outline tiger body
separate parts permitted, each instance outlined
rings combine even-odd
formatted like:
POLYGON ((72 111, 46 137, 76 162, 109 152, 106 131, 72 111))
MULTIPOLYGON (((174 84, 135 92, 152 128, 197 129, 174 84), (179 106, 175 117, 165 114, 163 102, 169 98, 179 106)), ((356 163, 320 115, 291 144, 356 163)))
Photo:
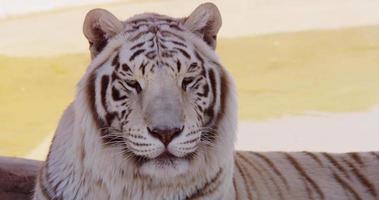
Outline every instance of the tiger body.
POLYGON ((209 2, 198 7, 189 17, 180 19, 149 13, 138 15, 122 22, 107 11, 96 9, 88 13, 84 25, 84 33, 89 41, 92 60, 85 74, 79 82, 76 98, 63 115, 55 134, 47 159, 38 176, 33 200, 110 199, 114 200, 187 199, 260 199, 264 200, 273 199, 329 199, 333 200, 352 199, 378 199, 379 174, 377 153, 332 155, 328 154, 296 153, 266 153, 234 152, 234 145, 237 120, 237 106, 234 84, 229 74, 222 66, 214 50, 216 46, 216 35, 222 23, 218 8, 209 2))
POLYGON ((379 189, 379 177, 378 173, 379 161, 379 157, 377 152, 336 154, 324 153, 300 152, 295 153, 277 152, 237 152, 235 156, 234 183, 236 194, 235 199, 264 199, 303 200, 308 199, 323 200, 369 200, 379 199, 378 193, 379 189))

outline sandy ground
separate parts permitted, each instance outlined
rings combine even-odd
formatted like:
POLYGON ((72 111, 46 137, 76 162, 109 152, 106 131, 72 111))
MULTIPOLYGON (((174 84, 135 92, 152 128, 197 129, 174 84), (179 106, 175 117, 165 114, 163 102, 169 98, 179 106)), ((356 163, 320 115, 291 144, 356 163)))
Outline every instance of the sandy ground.
MULTIPOLYGON (((223 26, 218 37, 235 37, 280 32, 297 31, 313 29, 325 29, 379 24, 379 1, 367 0, 286 0, 210 0, 219 6, 223 19, 223 26)), ((205 0, 158 0, 154 1, 133 1, 121 2, 98 5, 77 7, 68 9, 62 9, 52 12, 46 12, 8 19, 0 21, 0 38, 7 38, 0 41, 0 54, 21 56, 22 55, 46 55, 83 52, 87 51, 87 43, 82 35, 82 23, 86 12, 91 8, 100 7, 108 9, 121 19, 146 11, 156 12, 173 16, 182 17, 189 14, 194 8, 205 0)))

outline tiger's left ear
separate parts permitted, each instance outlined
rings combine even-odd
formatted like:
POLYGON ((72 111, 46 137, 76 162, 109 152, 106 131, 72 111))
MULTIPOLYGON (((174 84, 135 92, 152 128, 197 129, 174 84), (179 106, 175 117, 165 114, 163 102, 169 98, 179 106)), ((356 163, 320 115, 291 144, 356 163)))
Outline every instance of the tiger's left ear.
POLYGON ((220 13, 216 5, 210 2, 199 5, 190 15, 190 16, 184 19, 184 26, 191 31, 202 38, 208 45, 214 49, 216 48, 216 44, 217 34, 222 24, 222 21, 220 13))

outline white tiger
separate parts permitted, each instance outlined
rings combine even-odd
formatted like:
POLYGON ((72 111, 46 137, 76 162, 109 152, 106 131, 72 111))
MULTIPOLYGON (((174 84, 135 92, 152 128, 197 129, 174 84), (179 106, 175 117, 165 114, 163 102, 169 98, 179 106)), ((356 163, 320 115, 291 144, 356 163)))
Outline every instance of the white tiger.
POLYGON ((151 13, 140 14, 122 22, 104 9, 94 9, 87 14, 84 24, 84 33, 89 41, 92 60, 85 74, 79 83, 75 100, 66 110, 61 120, 52 143, 48 157, 38 176, 34 196, 34 200, 72 200, 76 199, 145 200, 159 199, 172 200, 190 199, 229 200, 233 199, 286 200, 318 199, 337 200, 353 199, 358 200, 379 199, 379 154, 375 152, 361 154, 355 153, 337 155, 324 153, 286 153, 278 152, 272 153, 234 152, 234 146, 237 118, 237 108, 235 90, 232 78, 222 66, 215 52, 217 33, 221 26, 221 16, 216 6, 210 2, 197 7, 189 17, 178 19, 151 13))

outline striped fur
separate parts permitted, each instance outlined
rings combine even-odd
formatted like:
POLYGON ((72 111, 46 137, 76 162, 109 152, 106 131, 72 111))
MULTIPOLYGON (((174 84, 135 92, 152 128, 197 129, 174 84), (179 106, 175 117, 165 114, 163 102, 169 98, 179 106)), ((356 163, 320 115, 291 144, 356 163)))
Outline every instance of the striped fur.
POLYGON ((235 156, 234 187, 238 194, 235 199, 303 199, 326 200, 372 200, 379 199, 379 161, 376 157, 377 153, 359 153, 337 154, 322 153, 300 152, 296 153, 276 152, 269 153, 249 152, 237 152, 235 156))
POLYGON ((178 19, 151 13, 138 15, 122 22, 106 10, 96 9, 88 13, 84 25, 84 33, 89 41, 92 60, 85 74, 79 82, 75 100, 66 110, 61 119, 54 138, 45 164, 39 173, 35 190, 34 200, 108 199, 117 200, 183 199, 190 200, 200 199, 283 200, 321 199, 332 200, 363 200, 378 199, 379 187, 379 153, 328 154, 324 153, 270 153, 234 152, 235 131, 237 122, 237 110, 235 90, 232 78, 222 66, 215 52, 217 32, 222 24, 218 9, 211 3, 201 4, 189 17, 178 19))

